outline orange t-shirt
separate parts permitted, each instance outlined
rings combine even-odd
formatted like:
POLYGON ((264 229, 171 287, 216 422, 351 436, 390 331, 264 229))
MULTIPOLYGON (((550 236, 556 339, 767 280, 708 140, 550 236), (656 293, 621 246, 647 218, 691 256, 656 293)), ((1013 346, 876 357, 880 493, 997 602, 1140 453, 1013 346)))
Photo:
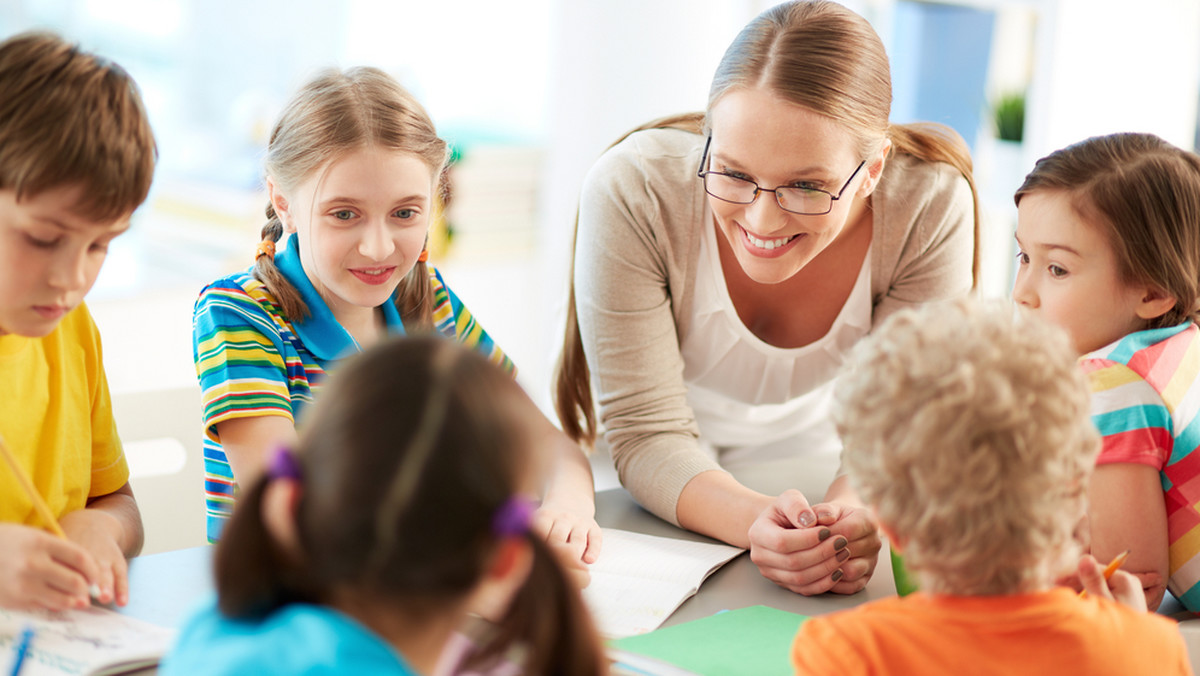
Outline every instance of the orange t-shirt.
POLYGON ((811 618, 802 625, 792 645, 792 660, 797 674, 917 674, 928 675, 1045 674, 1088 674, 1092 676, 1139 674, 1166 676, 1192 674, 1183 640, 1174 620, 1148 613, 1140 613, 1105 599, 1081 599, 1070 589, 1058 588, 1051 591, 1009 596, 965 597, 916 593, 906 597, 883 599, 846 611, 811 618))

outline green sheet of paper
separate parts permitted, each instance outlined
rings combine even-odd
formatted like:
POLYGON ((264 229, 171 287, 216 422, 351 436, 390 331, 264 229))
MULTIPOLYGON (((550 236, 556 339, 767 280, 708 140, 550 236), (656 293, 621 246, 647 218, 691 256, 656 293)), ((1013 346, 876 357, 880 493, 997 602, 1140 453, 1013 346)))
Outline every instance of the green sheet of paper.
POLYGON ((789 676, 793 674, 789 654, 793 638, 806 616, 759 605, 722 612, 708 617, 609 642, 619 658, 620 650, 651 657, 703 676, 738 676, 749 674, 760 676, 789 676))

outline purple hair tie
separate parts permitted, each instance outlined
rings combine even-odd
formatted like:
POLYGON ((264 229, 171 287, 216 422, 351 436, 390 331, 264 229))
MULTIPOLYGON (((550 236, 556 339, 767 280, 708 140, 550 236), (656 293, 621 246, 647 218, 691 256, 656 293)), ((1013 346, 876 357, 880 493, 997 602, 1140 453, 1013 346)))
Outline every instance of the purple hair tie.
POLYGON ((298 481, 302 478, 302 471, 299 463, 295 456, 287 446, 281 446, 275 450, 268 464, 267 474, 270 479, 286 478, 298 481))
POLYGON ((492 529, 494 534, 501 537, 522 535, 528 532, 536 505, 534 501, 527 497, 521 496, 513 496, 508 499, 497 509, 492 520, 492 529))

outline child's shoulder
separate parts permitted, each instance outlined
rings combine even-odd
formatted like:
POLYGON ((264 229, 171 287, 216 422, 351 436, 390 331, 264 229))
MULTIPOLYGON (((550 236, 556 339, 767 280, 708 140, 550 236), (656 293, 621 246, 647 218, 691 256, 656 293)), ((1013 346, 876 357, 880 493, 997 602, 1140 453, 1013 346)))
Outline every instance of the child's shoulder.
POLYGON ((205 286, 200 292, 195 305, 196 314, 217 307, 249 309, 256 313, 264 312, 273 316, 280 313, 278 302, 274 295, 265 284, 247 270, 218 279, 205 286))

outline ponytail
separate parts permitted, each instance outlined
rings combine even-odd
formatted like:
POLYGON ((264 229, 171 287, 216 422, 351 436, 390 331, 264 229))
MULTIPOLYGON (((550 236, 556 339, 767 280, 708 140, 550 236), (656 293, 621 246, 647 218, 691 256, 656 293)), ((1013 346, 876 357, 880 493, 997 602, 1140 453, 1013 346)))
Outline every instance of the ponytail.
MULTIPOLYGON (((577 210, 572 240, 569 289, 563 347, 555 372, 554 407, 562 429, 571 440, 588 448, 594 447, 597 431, 594 399, 592 395, 589 368, 587 364, 578 323, 574 276, 575 268, 575 254, 578 236, 578 214, 577 210)), ((670 128, 697 134, 703 133, 705 113, 693 112, 662 117, 640 126, 623 135, 608 148, 614 147, 636 132, 652 129, 670 128)))
POLYGON ((888 134, 893 143, 893 151, 907 154, 926 162, 939 162, 951 165, 965 178, 970 188, 973 204, 974 244, 972 269, 973 287, 978 287, 980 267, 980 214, 979 199, 973 176, 973 165, 967 145, 960 135, 951 128, 937 123, 920 122, 900 125, 895 124, 889 125, 888 134))
POLYGON ((271 243, 271 253, 261 251, 256 259, 253 271, 254 277, 263 283, 287 318, 294 321, 301 320, 309 316, 310 312, 299 293, 277 268, 274 261, 274 247, 283 236, 283 226, 272 205, 269 201, 264 212, 268 220, 261 230, 261 241, 271 243))
POLYGON ((264 496, 270 479, 265 475, 256 480, 248 489, 239 491, 237 508, 225 527, 215 552, 214 575, 220 611, 226 616, 232 618, 253 618, 265 616, 288 603, 311 600, 310 594, 300 591, 305 587, 294 568, 267 529, 262 513, 264 496))
POLYGON ((395 306, 407 330, 430 330, 433 326, 433 290, 428 267, 424 261, 417 261, 401 281, 395 295, 395 306))
POLYGON ((508 612, 497 628, 497 632, 467 662, 466 667, 486 667, 505 653, 509 647, 516 645, 524 647, 521 673, 551 676, 597 676, 607 673, 604 654, 589 614, 575 585, 569 579, 547 544, 534 534, 527 533, 526 538, 532 549, 533 561, 528 578, 511 602, 508 612))

